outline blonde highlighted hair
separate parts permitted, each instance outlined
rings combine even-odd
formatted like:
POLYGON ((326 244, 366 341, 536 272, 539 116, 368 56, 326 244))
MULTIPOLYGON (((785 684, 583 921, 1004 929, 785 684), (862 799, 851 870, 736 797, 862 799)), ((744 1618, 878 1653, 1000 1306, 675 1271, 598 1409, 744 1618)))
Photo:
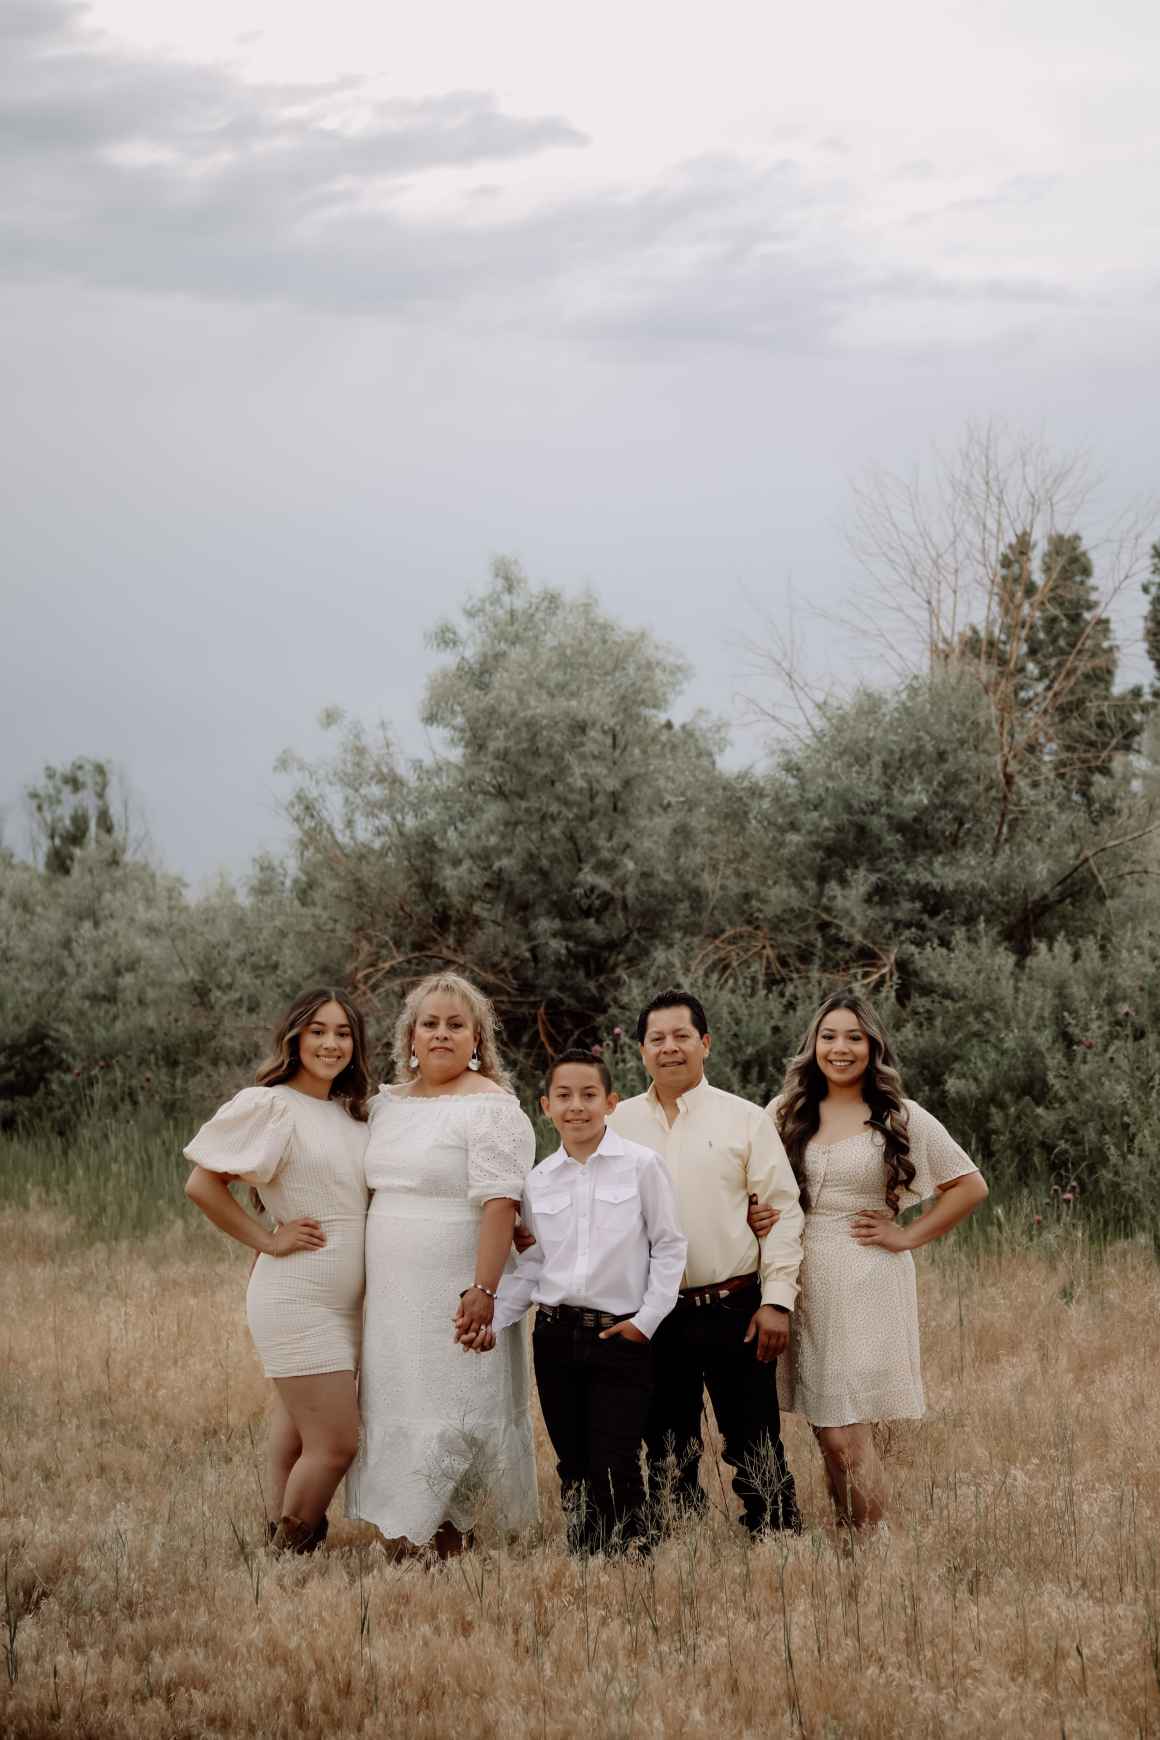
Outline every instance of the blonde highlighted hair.
POLYGON ((341 1101, 352 1118, 363 1122, 367 1120, 367 1098, 370 1079, 365 1019, 346 991, 327 988, 316 988, 303 993, 295 999, 274 1031, 272 1053, 260 1066, 254 1079, 258 1085, 273 1086, 291 1081, 300 1069, 299 1037, 327 1002, 339 1004, 346 1017, 352 1034, 352 1055, 349 1063, 331 1084, 330 1097, 341 1101))
POLYGON ((480 1073, 511 1094, 515 1090, 499 1056, 497 1040, 498 1023, 492 1003, 481 990, 461 975, 446 972, 431 974, 414 986, 405 1000, 395 1026, 393 1049, 396 1083, 408 1083, 414 1080, 416 1072, 410 1067, 414 1029, 423 1001, 432 994, 437 993, 453 997, 461 1004, 474 1026, 480 1073))

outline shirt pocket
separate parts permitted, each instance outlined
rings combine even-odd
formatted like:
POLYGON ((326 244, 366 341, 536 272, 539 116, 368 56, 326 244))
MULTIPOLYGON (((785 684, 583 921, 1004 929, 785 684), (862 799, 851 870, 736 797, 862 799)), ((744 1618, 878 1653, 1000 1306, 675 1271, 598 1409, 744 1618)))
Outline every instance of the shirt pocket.
POLYGON ((566 1191, 548 1193, 534 1199, 532 1205, 538 1233, 545 1246, 558 1245, 566 1236, 573 1222, 571 1194, 566 1191))
POLYGON ((599 1228, 614 1235, 624 1233, 635 1228, 640 1218, 640 1202, 638 1190, 634 1182, 609 1181, 598 1186, 594 1193, 594 1221, 599 1228))

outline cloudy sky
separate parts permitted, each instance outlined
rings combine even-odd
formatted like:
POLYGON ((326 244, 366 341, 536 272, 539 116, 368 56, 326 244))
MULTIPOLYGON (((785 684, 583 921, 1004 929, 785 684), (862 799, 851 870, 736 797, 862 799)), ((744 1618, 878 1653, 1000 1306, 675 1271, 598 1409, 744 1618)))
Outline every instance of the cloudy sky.
POLYGON ((268 0, 4 0, 0 8, 0 386, 3 390, 0 804, 8 843, 23 845, 20 791, 46 762, 101 753, 125 769, 161 858, 197 883, 282 838, 273 758, 287 744, 313 753, 324 704, 393 722, 407 747, 422 750, 415 709, 430 662, 423 634, 510 552, 538 579, 594 588, 621 617, 662 632, 697 665, 689 700, 729 714, 754 682, 745 650, 794 595, 840 612, 856 579, 842 534, 850 480, 870 462, 906 469, 973 419, 996 418, 1091 454, 1113 506, 1156 492, 1160 376, 1160 62, 1154 0, 884 1, 808 8, 761 0, 448 3, 392 8, 351 0, 303 9, 268 0))

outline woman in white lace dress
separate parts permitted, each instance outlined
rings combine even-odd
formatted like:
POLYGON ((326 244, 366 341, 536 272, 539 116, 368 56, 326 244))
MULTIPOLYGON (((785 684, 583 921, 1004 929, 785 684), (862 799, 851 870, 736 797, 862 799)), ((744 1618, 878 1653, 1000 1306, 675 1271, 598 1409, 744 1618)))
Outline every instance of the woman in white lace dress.
POLYGON ((428 1547, 442 1557, 459 1552, 485 1500, 492 1500, 501 1525, 514 1532, 533 1522, 538 1514, 526 1347, 522 1336, 503 1337, 498 1359, 473 1359, 454 1343, 451 1324, 458 1311, 482 1328, 491 1322, 495 1292, 507 1262, 523 1184, 534 1157, 534 1134, 498 1062, 492 1006, 474 986, 456 975, 436 975, 422 982, 408 998, 395 1032, 396 1086, 383 1088, 371 1103, 366 1178, 374 1193, 366 1225, 366 1298, 360 1390, 363 1433, 359 1455, 347 1479, 347 1513, 371 1522, 399 1549, 428 1547))
POLYGON ((326 989, 304 993, 291 1007, 275 1034, 273 1054, 258 1071, 257 1085, 243 1089, 203 1126, 184 1151, 194 1165, 185 1192, 216 1226, 257 1253, 247 1292, 247 1315, 253 1341, 274 1387, 265 1492, 270 1538, 296 1553, 312 1551, 326 1536, 326 1509, 358 1445, 356 1384, 362 1311, 364 1230, 367 1198, 363 1161, 367 1137, 367 1051, 362 1016, 344 993, 326 989), (227 1187, 234 1178, 251 1186, 278 1224, 272 1232, 246 1212, 227 1187))
POLYGON ((778 1363, 781 1409, 803 1413, 813 1428, 824 1458, 831 1495, 840 1521, 857 1527, 878 1522, 884 1514, 884 1482, 872 1441, 872 1422, 923 1416, 915 1267, 909 1252, 947 1233, 985 1198, 988 1188, 973 1163, 936 1118, 903 1094, 888 1036, 871 1007, 857 995, 844 991, 827 998, 813 1019, 798 1054, 788 1068, 783 1092, 770 1107, 798 1180, 805 1212, 800 1298, 792 1319, 789 1358, 778 1363), (899 1210, 935 1198, 936 1204, 904 1228, 896 1223, 899 1210))

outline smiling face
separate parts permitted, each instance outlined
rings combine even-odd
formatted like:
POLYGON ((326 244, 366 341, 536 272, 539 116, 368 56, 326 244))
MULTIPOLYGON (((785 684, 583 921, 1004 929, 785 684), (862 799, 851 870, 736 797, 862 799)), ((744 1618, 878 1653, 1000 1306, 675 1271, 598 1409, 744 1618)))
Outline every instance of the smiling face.
POLYGON ((308 1077, 315 1090, 324 1084, 328 1090, 335 1080, 347 1067, 353 1056, 354 1038, 349 1018, 340 1004, 332 1000, 324 1003, 312 1014, 298 1035, 299 1074, 308 1077))
POLYGON ((470 1014, 460 1000, 450 993, 435 991, 424 998, 417 1013, 412 1034, 412 1046, 418 1061, 418 1074, 425 1086, 442 1086, 456 1079, 466 1071, 476 1046, 478 1036, 470 1014))
POLYGON ((851 1009, 834 1009, 824 1017, 819 1027, 815 1044, 815 1060, 829 1087, 855 1087, 864 1076, 870 1061, 870 1039, 851 1009))
POLYGON ((672 1100, 694 1087, 703 1079, 705 1061, 710 1049, 710 1036, 699 1033, 690 1010, 685 1004, 654 1010, 649 1014, 641 1047, 642 1060, 659 1091, 672 1100))
POLYGON ((573 1062, 555 1066, 547 1095, 541 1096, 541 1108, 551 1121, 566 1148, 573 1151, 594 1148, 599 1144, 606 1120, 618 1103, 618 1095, 606 1091, 597 1065, 573 1062))

